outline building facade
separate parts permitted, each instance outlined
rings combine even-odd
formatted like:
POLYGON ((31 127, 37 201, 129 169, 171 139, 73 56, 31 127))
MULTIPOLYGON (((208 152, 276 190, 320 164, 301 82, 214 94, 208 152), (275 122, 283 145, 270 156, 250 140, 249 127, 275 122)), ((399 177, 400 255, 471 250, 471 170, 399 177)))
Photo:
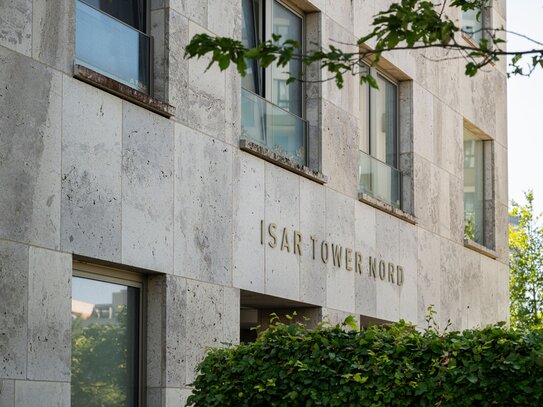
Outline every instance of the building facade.
MULTIPOLYGON (((338 0, 128 0, 121 2, 96 0, 0 1, 0 406, 78 406, 95 399, 112 406, 181 406, 189 394, 196 367, 207 347, 253 340, 256 326, 267 326, 270 312, 310 317, 310 324, 326 319, 335 324, 352 313, 363 324, 404 319, 423 327, 431 305, 441 326, 463 329, 508 319, 506 64, 500 61, 472 78, 464 76, 464 60, 451 58, 441 50, 392 52, 375 67, 361 63, 361 71, 371 70, 380 89, 360 84, 357 76, 347 76, 342 90, 315 66, 303 67, 295 59, 288 68, 310 80, 290 84, 283 68, 250 66, 243 79, 234 68, 205 70, 209 60, 184 59, 184 48, 193 35, 203 32, 238 38, 250 47, 276 33, 299 42, 306 48, 334 45, 355 49, 356 39, 368 32, 373 14, 388 6, 388 1, 338 0)), ((495 0, 483 14, 483 25, 505 26, 505 0, 495 0)), ((452 17, 471 22, 460 40, 469 43, 480 34, 476 20, 451 8, 452 17)))

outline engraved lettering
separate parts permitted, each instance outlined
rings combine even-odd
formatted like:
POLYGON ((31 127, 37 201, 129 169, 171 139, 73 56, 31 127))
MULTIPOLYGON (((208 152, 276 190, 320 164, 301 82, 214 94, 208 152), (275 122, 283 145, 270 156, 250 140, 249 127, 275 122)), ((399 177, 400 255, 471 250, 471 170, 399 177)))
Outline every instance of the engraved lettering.
POLYGON ((376 278, 376 273, 377 267, 376 258, 371 258, 373 257, 369 256, 369 270, 370 278, 372 275, 375 280, 376 278))
POLYGON ((272 240, 271 239, 268 243, 271 248, 275 248, 277 245, 277 236, 275 232, 277 227, 277 225, 273 223, 270 223, 268 228, 269 236, 270 236, 272 240))
POLYGON ((283 251, 286 247, 287 252, 290 252, 290 246, 288 238, 288 230, 289 229, 285 228, 283 230, 281 246, 281 251, 283 251))
POLYGON ((302 255, 301 246, 302 236, 300 232, 298 231, 294 231, 294 254, 302 255))
POLYGON ((352 271, 352 249, 348 248, 345 249, 346 259, 346 263, 345 261, 347 271, 352 271))
POLYGON ((388 265, 388 281, 392 283, 394 283, 394 275, 395 267, 393 263, 389 262, 388 265))
POLYGON ((322 261, 326 264, 328 261, 329 255, 329 251, 328 253, 329 247, 328 242, 324 241, 321 244, 321 257, 322 261))
POLYGON ((341 246, 337 245, 334 245, 333 242, 331 246, 332 248, 333 262, 334 266, 341 268, 341 259, 343 251, 343 249, 341 246))
POLYGON ((397 268, 397 285, 400 286, 403 284, 404 278, 404 272, 403 267, 398 265, 397 268))
POLYGON ((355 254, 355 271, 360 274, 362 274, 362 255, 360 252, 356 251, 355 254))
POLYGON ((313 261, 315 258, 315 249, 316 243, 318 239, 316 237, 312 236, 310 236, 310 238, 312 241, 312 255, 313 261))
POLYGON ((384 280, 386 277, 386 264, 384 260, 380 260, 379 263, 379 276, 381 280, 384 280))

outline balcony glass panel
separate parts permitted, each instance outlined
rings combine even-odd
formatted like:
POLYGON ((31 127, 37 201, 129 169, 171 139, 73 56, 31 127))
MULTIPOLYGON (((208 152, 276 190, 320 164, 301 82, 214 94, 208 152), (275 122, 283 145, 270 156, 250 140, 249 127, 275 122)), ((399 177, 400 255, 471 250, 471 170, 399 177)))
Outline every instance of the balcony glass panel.
POLYGON ((306 155, 307 151, 307 122, 301 118, 277 106, 263 98, 242 88, 242 138, 253 142, 269 149, 277 154, 287 158, 301 165, 307 165, 306 155))
POLYGON ((78 0, 76 12, 76 62, 93 70, 144 93, 149 94, 150 86, 150 52, 151 42, 149 36, 112 17, 105 13, 90 6, 82 1, 78 0))
POLYGON ((360 152, 359 167, 360 192, 365 193, 374 197, 397 208, 401 208, 401 173, 398 169, 394 168, 379 160, 363 152, 360 152))

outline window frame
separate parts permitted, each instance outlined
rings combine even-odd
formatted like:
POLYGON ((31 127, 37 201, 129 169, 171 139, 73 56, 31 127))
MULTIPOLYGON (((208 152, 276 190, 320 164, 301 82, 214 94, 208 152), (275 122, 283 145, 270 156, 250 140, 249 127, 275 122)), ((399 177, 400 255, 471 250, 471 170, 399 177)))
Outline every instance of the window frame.
POLYGON ((145 276, 141 274, 104 266, 100 266, 78 261, 74 261, 72 269, 72 277, 76 277, 109 283, 123 285, 140 289, 139 290, 138 318, 139 330, 138 334, 138 407, 144 406, 145 388, 145 366, 144 359, 146 350, 145 346, 146 330, 146 320, 147 320, 145 303, 147 305, 146 285, 147 287, 145 276))
MULTIPOLYGON (((471 45, 478 46, 480 41, 485 39, 490 40, 489 36, 486 30, 492 27, 492 14, 492 10, 493 6, 490 0, 486 5, 479 9, 480 13, 479 21, 480 25, 480 32, 478 33, 479 39, 477 39, 469 32, 464 30, 463 17, 464 12, 460 11, 460 23, 461 32, 463 39, 471 45)), ((492 47, 493 43, 488 46, 492 47)))
MULTIPOLYGON (((395 160, 395 165, 393 166, 378 158, 372 153, 371 148, 372 133, 375 129, 375 123, 376 119, 372 117, 373 113, 371 112, 375 112, 375 96, 371 97, 382 89, 374 89, 366 83, 360 85, 360 88, 367 86, 369 92, 368 95, 368 108, 365 115, 368 121, 368 151, 360 150, 360 140, 361 134, 359 134, 359 151, 364 152, 379 161, 400 171, 400 85, 399 81, 395 79, 378 67, 373 67, 363 61, 362 64, 364 64, 369 71, 369 74, 373 77, 379 76, 396 87, 396 101, 395 105, 396 109, 395 116, 395 143, 396 147, 395 160)), ((361 116, 360 121, 361 123, 362 118, 361 116)), ((362 117, 362 112, 360 112, 362 117)))
POLYGON ((462 211, 464 220, 463 229, 463 237, 465 246, 473 249, 491 257, 495 258, 496 233, 495 229, 496 225, 495 191, 494 178, 495 173, 494 152, 494 140, 465 119, 462 130, 462 149, 463 165, 465 162, 466 156, 466 152, 464 148, 464 141, 467 133, 474 139, 482 142, 482 194, 483 198, 482 211, 483 209, 482 217, 483 229, 481 233, 482 237, 482 242, 471 239, 465 235, 465 229, 466 223, 465 218, 465 167, 463 166, 462 173, 463 184, 462 203, 463 201, 462 211))
MULTIPOLYGON (((390 168, 391 174, 395 172, 399 173, 398 184, 394 193, 395 187, 391 189, 391 199, 384 198, 362 189, 359 177, 359 200, 413 224, 417 221, 412 214, 412 206, 408 201, 404 189, 412 190, 412 184, 406 186, 405 168, 402 168, 402 129, 400 123, 403 108, 400 102, 405 91, 401 84, 409 81, 404 73, 397 70, 387 61, 382 61, 386 66, 372 66, 371 60, 362 60, 360 75, 366 73, 394 87, 395 99, 395 115, 387 115, 393 118, 394 124, 393 144, 394 148, 393 166, 386 161, 386 146, 385 150, 385 161, 378 157, 372 145, 372 139, 377 140, 377 98, 385 95, 378 95, 384 88, 374 89, 367 82, 359 84, 359 135, 358 148, 359 160, 363 158, 360 154, 365 154, 377 163, 390 168), (389 71, 396 73, 405 80, 396 79, 389 71), (362 92, 367 92, 366 101, 362 103, 362 92), (396 192, 398 198, 395 202, 393 198, 396 192), (367 133, 364 141, 363 132, 367 133)), ((395 176, 391 175, 391 186, 393 186, 395 176)), ((385 146, 387 141, 385 138, 385 146)))
MULTIPOLYGON (((97 8, 90 4, 85 0, 73 0, 80 1, 89 7, 107 15, 111 18, 140 32, 149 38, 149 59, 148 63, 149 77, 149 84, 147 93, 117 80, 86 65, 79 63, 76 53, 74 51, 74 67, 73 76, 76 78, 115 95, 145 108, 168 118, 175 116, 176 111, 175 107, 168 104, 164 95, 157 95, 156 79, 155 74, 155 63, 160 57, 156 51, 161 49, 155 47, 155 36, 161 34, 160 29, 157 32, 153 27, 151 16, 151 0, 146 0, 144 9, 145 15, 145 21, 144 30, 138 30, 113 16, 97 8)), ((75 30, 77 30, 77 20, 74 23, 75 30)))
MULTIPOLYGON (((261 0, 263 4, 262 11, 263 14, 261 23, 263 27, 261 39, 258 32, 256 46, 262 42, 272 38, 273 30, 273 3, 275 2, 284 7, 296 16, 301 19, 301 35, 302 43, 301 54, 305 53, 306 47, 306 22, 305 13, 300 9, 291 3, 283 0, 261 0)), ((278 107, 306 121, 306 87, 304 82, 300 83, 301 111, 300 116, 274 103, 272 99, 273 91, 273 87, 271 71, 274 63, 266 68, 256 65, 261 76, 260 80, 262 88, 262 95, 249 89, 244 89, 259 96, 278 107)), ((303 63, 301 68, 304 68, 303 63)), ((291 86, 292 84, 286 85, 291 86)))
MULTIPOLYGON (((264 34, 266 38, 271 38, 273 31, 273 3, 275 2, 284 7, 300 19, 301 23, 301 48, 300 52, 304 55, 306 47, 306 41, 305 37, 306 33, 306 22, 305 15, 303 12, 287 2, 280 0, 264 0, 265 4, 264 11, 264 34)), ((266 76, 266 69, 263 69, 264 73, 263 83, 264 85, 264 97, 272 103, 273 87, 271 71, 274 67, 270 66, 269 74, 266 76), (268 90, 270 94, 270 98, 268 99, 267 94, 268 90)), ((306 120, 306 91, 305 82, 300 82, 301 113, 300 118, 306 120)), ((305 65, 301 64, 303 74, 305 65)), ((286 109, 290 113, 295 114, 286 109)), ((294 85, 297 82, 293 82, 294 85)), ((290 84, 286 86, 292 86, 290 84)))

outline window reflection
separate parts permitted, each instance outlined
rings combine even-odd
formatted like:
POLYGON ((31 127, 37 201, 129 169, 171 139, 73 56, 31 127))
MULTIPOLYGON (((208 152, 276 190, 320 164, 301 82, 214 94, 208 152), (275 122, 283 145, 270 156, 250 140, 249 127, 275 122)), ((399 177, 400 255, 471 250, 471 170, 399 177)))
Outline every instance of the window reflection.
POLYGON ((472 133, 464 128, 464 211, 465 225, 464 232, 465 238, 481 244, 485 244, 484 237, 484 228, 485 230, 484 220, 484 141, 476 138, 472 133))
POLYGON ((72 406, 83 407, 105 406, 112 407, 132 407, 138 405, 139 355, 139 288, 79 277, 73 277, 72 290, 72 406))

